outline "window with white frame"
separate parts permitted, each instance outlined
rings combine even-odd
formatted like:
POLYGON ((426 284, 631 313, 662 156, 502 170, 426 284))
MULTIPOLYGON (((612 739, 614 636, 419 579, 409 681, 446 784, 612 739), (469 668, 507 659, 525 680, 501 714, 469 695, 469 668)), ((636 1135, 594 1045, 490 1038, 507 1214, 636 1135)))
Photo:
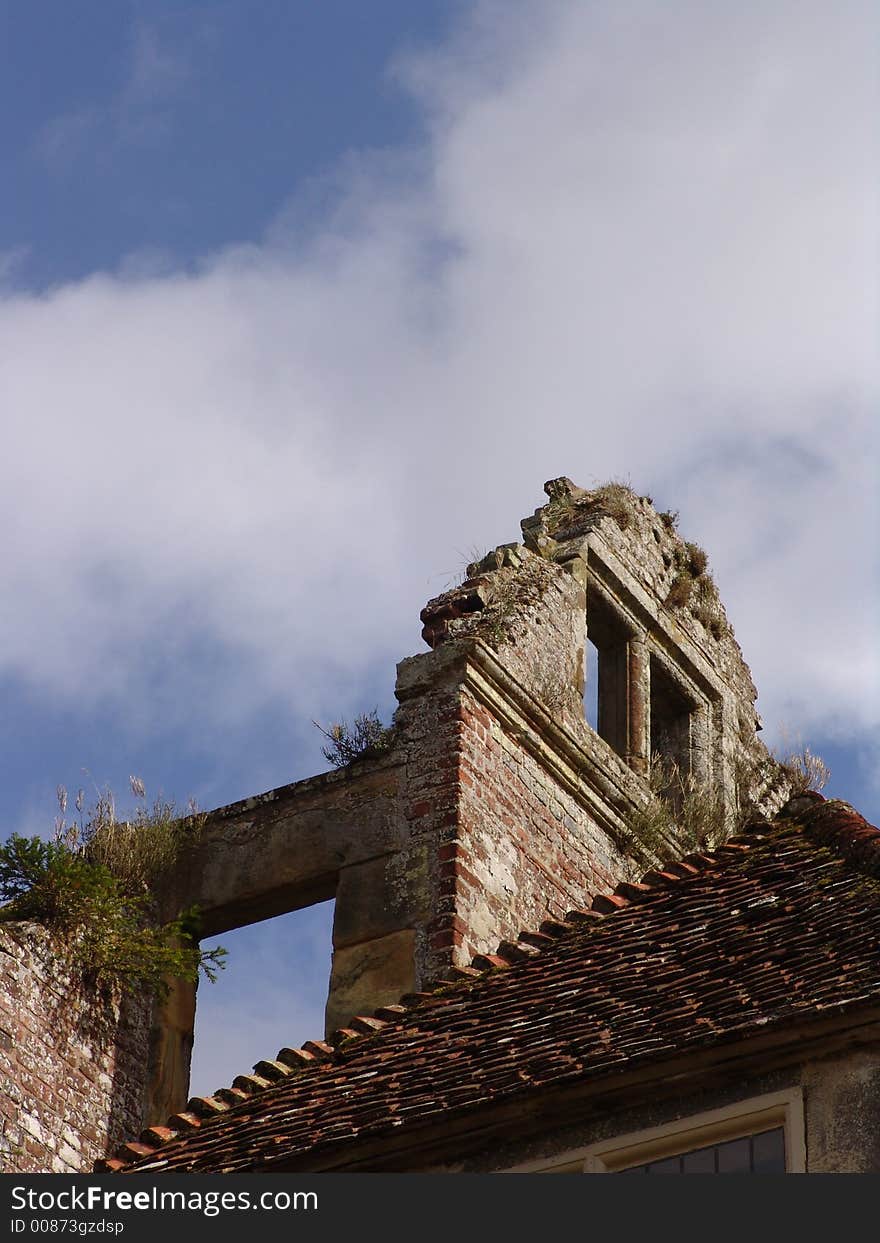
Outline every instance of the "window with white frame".
POLYGON ((513 1172, 556 1173, 794 1173, 806 1170, 802 1092, 799 1088, 749 1099, 723 1108, 676 1120, 669 1124, 610 1138, 545 1161, 534 1161, 517 1167, 513 1172))

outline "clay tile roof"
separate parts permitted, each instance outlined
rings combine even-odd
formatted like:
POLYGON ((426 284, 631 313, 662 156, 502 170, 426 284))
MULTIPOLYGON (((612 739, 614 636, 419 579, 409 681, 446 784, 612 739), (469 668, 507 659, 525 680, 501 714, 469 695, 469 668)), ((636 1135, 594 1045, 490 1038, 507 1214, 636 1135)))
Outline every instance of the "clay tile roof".
POLYGON ((336 1046, 313 1040, 301 1052, 286 1049, 214 1098, 195 1099, 164 1127, 151 1127, 98 1166, 105 1171, 190 1172, 272 1170, 305 1154, 323 1156, 400 1128, 416 1128, 441 1115, 461 1115, 487 1104, 655 1064, 662 1074, 663 1059, 834 1014, 880 1003, 880 833, 846 804, 811 795, 793 799, 772 824, 760 823, 728 846, 649 873, 639 885, 627 883, 588 913, 574 913, 522 938, 522 954, 509 941, 437 989, 408 995, 399 1006, 381 1008, 378 1022, 361 1014, 336 1036, 336 1046))

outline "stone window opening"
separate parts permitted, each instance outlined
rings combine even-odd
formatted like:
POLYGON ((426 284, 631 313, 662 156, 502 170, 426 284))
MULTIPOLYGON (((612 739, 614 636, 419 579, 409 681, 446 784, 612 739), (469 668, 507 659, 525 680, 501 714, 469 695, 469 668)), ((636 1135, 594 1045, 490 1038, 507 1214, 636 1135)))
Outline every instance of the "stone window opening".
POLYGON ((594 642, 588 638, 585 645, 584 664, 584 707, 586 721, 594 731, 598 733, 598 694, 599 652, 594 642))
POLYGON ((229 951, 226 965, 215 981, 175 979, 153 1015, 143 1101, 145 1122, 162 1124, 192 1098, 230 1087, 237 1076, 252 1073, 255 1046, 265 1046, 258 1056, 272 1061, 282 1047, 295 1047, 295 1041, 322 1038, 331 971, 338 876, 323 874, 295 887, 289 885, 202 910, 202 949, 221 945, 229 951))
POLYGON ((587 617, 588 633, 586 646, 584 703, 586 720, 621 758, 627 759, 629 748, 629 700, 628 653, 630 634, 615 613, 600 596, 589 596, 587 617))
POLYGON ((652 650, 647 635, 633 632, 603 597, 596 593, 588 597, 588 630, 584 663, 584 710, 586 722, 633 770, 649 780, 654 764, 667 776, 660 793, 676 802, 694 770, 694 728, 698 704, 669 664, 652 650))
POLYGON ((661 792, 675 800, 681 795, 681 786, 693 773, 692 751, 692 728, 695 705, 671 674, 653 654, 650 659, 650 693, 649 744, 651 765, 660 765, 668 778, 666 786, 661 792))
POLYGON ((189 1095, 206 1096, 220 1088, 229 1087, 236 1076, 251 1073, 255 1055, 271 1061, 283 1047, 300 1047, 306 1040, 322 1039, 332 953, 332 930, 335 902, 330 899, 236 927, 202 942, 203 948, 222 943, 229 951, 226 970, 220 973, 215 983, 200 982, 196 998, 189 1095))

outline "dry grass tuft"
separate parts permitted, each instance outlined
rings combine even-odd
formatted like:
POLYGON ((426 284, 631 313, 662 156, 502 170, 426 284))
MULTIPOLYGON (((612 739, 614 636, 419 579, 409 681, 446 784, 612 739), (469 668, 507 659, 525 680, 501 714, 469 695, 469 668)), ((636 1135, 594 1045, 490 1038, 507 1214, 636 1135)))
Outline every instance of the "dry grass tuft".
POLYGON ((809 792, 820 792, 826 785, 831 775, 831 770, 822 758, 810 751, 809 746, 803 745, 796 749, 775 757, 790 785, 792 796, 809 792))

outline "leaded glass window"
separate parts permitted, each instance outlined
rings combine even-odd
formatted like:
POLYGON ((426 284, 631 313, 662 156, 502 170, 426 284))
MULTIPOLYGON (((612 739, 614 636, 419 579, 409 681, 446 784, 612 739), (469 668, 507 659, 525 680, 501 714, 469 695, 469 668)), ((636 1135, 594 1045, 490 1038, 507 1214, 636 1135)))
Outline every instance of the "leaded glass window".
POLYGON ((624 1174, 750 1173, 786 1173, 785 1156, 784 1127, 777 1128, 699 1148, 688 1152, 658 1159, 617 1171, 624 1174))

